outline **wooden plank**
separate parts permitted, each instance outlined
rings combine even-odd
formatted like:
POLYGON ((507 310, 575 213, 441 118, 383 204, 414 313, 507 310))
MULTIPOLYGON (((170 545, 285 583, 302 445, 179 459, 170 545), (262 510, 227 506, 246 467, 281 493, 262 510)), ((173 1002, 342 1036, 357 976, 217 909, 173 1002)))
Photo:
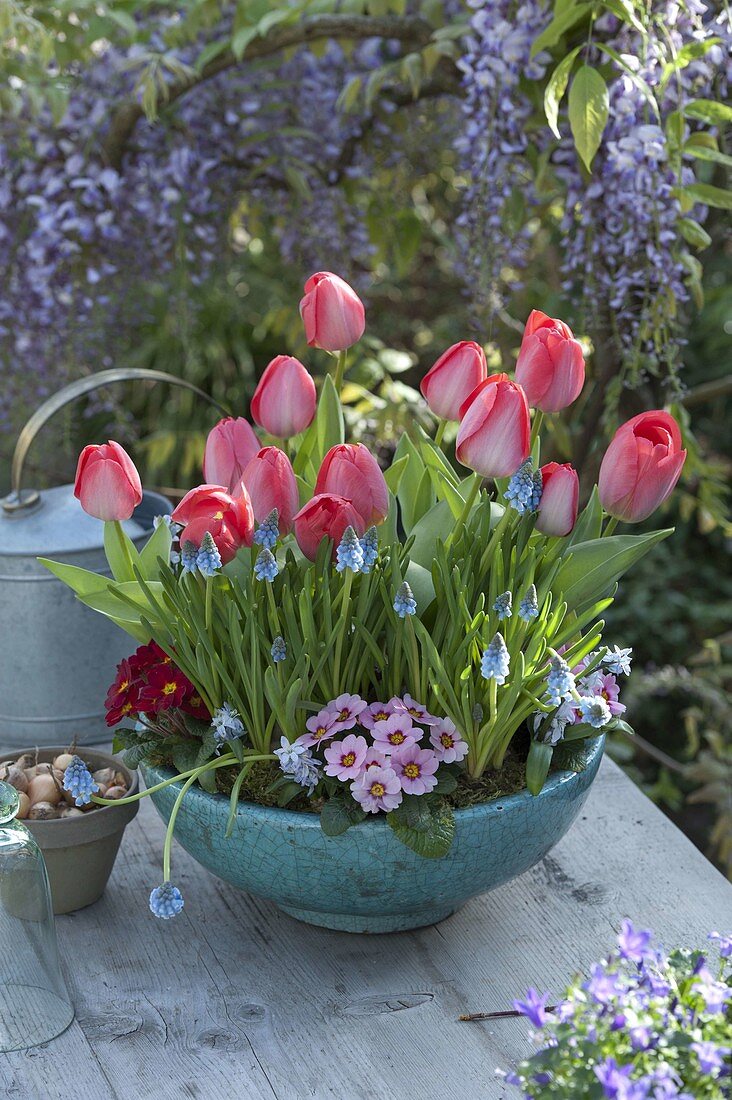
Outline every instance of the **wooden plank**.
POLYGON ((655 929, 667 946, 703 942, 707 932, 732 920, 732 887, 612 763, 605 761, 580 820, 544 862, 511 884, 472 902, 442 925, 412 933, 364 938, 298 924, 266 902, 240 893, 198 867, 179 847, 174 852, 174 878, 187 898, 184 914, 170 922, 156 921, 147 909, 147 895, 160 879, 163 827, 148 802, 129 829, 105 898, 90 909, 58 919, 59 938, 77 1010, 77 1020, 65 1036, 26 1055, 5 1055, 0 1064, 9 1095, 50 1098, 69 1094, 59 1067, 74 1066, 74 1092, 81 1098, 236 1098, 279 1100, 372 1100, 376 1097, 458 1100, 514 1096, 494 1075, 495 1067, 508 1068, 528 1051, 526 1022, 512 1019, 470 1024, 458 1021, 460 1013, 506 1009, 531 984, 557 997, 570 976, 608 951, 623 916, 655 929))

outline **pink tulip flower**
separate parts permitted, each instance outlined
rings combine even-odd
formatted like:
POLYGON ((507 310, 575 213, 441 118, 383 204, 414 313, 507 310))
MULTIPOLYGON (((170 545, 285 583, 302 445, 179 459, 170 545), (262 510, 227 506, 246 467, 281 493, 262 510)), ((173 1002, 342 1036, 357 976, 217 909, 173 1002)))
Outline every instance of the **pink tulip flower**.
POLYGON ((311 276, 305 284, 303 297, 299 305, 308 344, 334 353, 349 348, 362 337, 365 327, 365 316, 363 304, 353 289, 340 277, 329 272, 318 272, 311 276))
POLYGON ((560 320, 551 318, 539 310, 533 310, 526 324, 515 372, 516 381, 524 388, 530 405, 549 413, 557 412, 573 403, 579 395, 584 385, 585 367, 582 349, 569 327, 560 320))
POLYGON ((360 538, 365 532, 365 525, 361 516, 352 503, 343 497, 327 493, 323 493, 315 496, 296 514, 293 521, 296 539, 303 554, 311 560, 315 560, 320 544, 325 537, 333 540, 333 557, 347 527, 352 526, 360 538))
POLYGON ((361 516, 366 527, 381 524, 387 516, 389 504, 388 488, 379 464, 365 445, 360 443, 336 445, 327 452, 320 467, 315 487, 315 494, 328 493, 343 497, 352 503, 361 516))
POLYGON ((267 366, 256 388, 251 404, 251 414, 256 423, 271 435, 280 439, 288 439, 307 428, 314 418, 316 407, 316 391, 313 379, 301 362, 292 356, 281 355, 274 358, 267 366))
POLYGON ((536 529, 546 535, 562 537, 569 534, 574 527, 578 514, 579 481, 577 473, 570 464, 561 464, 551 462, 541 467, 542 483, 542 493, 536 521, 536 529))
POLYGON ((460 408, 460 423, 456 445, 456 456, 461 463, 485 477, 510 477, 528 457, 530 448, 530 418, 528 402, 521 386, 509 379, 507 375, 501 373, 489 377, 476 388, 460 408))
POLYGON ((420 385, 421 392, 433 413, 440 418, 455 421, 459 420, 460 406, 487 376, 487 366, 485 354, 481 346, 473 341, 462 341, 453 345, 442 354, 424 377, 420 385))
POLYGON ((254 530, 254 514, 249 496, 243 485, 238 496, 231 496, 222 485, 202 485, 189 491, 172 513, 172 521, 183 526, 179 539, 182 547, 188 541, 199 547, 206 532, 211 534, 224 564, 232 560, 241 545, 252 546, 254 530))
POLYGON ((230 494, 236 494, 240 488, 243 472, 249 461, 257 454, 261 445, 249 422, 242 417, 226 417, 218 422, 208 435, 203 460, 203 472, 206 483, 224 485, 230 494))
POLYGON ((130 518, 135 508, 141 503, 143 495, 139 473, 126 451, 115 441, 100 445, 88 445, 81 452, 77 466, 74 490, 75 497, 80 500, 82 508, 93 517, 106 521, 123 521, 130 518))
POLYGON ((251 499, 256 521, 261 524, 276 507, 278 514, 278 525, 281 535, 291 532, 294 517, 299 508, 299 496, 297 484, 292 465, 287 455, 277 447, 271 446, 260 449, 245 467, 243 480, 251 499))
POLYGON ((598 481, 599 496, 603 507, 608 514, 629 523, 642 522, 669 496, 679 479, 687 452, 681 449, 681 434, 675 419, 664 410, 654 410, 636 415, 618 429, 603 458, 598 481))

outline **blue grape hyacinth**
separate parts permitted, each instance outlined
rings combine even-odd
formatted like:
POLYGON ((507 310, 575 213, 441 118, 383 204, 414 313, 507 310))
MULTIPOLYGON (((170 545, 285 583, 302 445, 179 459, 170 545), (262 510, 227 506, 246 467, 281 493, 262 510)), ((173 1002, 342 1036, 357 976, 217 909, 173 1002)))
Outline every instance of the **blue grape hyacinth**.
POLYGON ((547 681, 547 692, 550 702, 557 707, 566 699, 570 698, 576 687, 575 678, 565 660, 560 655, 556 655, 551 658, 550 669, 547 681))
POLYGON ((363 562, 361 568, 361 572, 365 574, 369 573, 375 564, 378 557, 378 537, 376 527, 372 526, 366 532, 360 543, 363 556, 363 562))
POLYGON ((524 597, 520 602, 518 612, 519 617, 524 621, 528 622, 532 619, 538 617, 539 611, 538 605, 537 592, 534 584, 532 584, 524 597))
POLYGON ((335 569, 339 572, 349 569, 356 573, 360 571, 364 561, 364 555, 361 543, 353 527, 349 525, 345 530, 336 551, 337 564, 335 569))
POLYGON ((196 566, 203 576, 209 577, 214 575, 222 568, 222 561, 220 553, 210 532, 206 532, 203 537, 196 559, 196 566))
POLYGON ((417 605, 410 585, 404 580, 397 591, 393 606, 398 615, 402 618, 416 614, 417 605))
POLYGON ((77 807, 87 805, 91 800, 91 795, 99 791, 99 785, 95 782, 89 769, 80 757, 75 755, 65 770, 62 784, 63 788, 73 796, 77 807))
POLYGON ((499 686, 504 684, 509 673, 510 663, 510 656, 501 632, 497 632, 483 653, 481 664, 481 671, 484 678, 489 679, 494 679, 499 686))
POLYGON ((167 920, 179 914, 184 906, 184 899, 179 889, 168 881, 152 890, 149 900, 149 906, 151 911, 156 917, 167 920))
POLYGON ((512 507, 522 515, 536 510, 540 504, 542 486, 540 474, 537 481, 531 458, 528 458, 511 478, 504 496, 509 502, 512 507))
POLYGON ((506 591, 497 597, 492 607, 497 613, 499 621, 512 617, 512 595, 510 591, 506 591))
POLYGON ((282 636, 278 635, 273 641, 271 648, 271 655, 274 662, 277 663, 284 661, 287 656, 287 648, 285 640, 282 636))
POLYGON ((266 549, 273 550, 279 538, 280 533, 278 524, 279 518, 279 514, 278 509, 274 508, 260 525, 255 532, 253 538, 254 543, 266 549))
POLYGON ((195 573, 197 570, 198 549, 194 542, 186 540, 183 544, 180 555, 181 566, 184 573, 195 573))
POLYGON ((270 549, 264 548, 258 554, 254 567, 254 571, 255 577, 259 580, 265 580, 271 583, 279 573, 279 568, 276 560, 270 549))

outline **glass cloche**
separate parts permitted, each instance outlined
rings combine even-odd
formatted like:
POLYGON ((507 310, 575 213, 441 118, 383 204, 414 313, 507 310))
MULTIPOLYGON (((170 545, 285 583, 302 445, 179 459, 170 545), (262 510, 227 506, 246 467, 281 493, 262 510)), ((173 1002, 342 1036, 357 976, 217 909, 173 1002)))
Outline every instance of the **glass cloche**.
POLYGON ((60 970, 53 913, 46 868, 41 851, 28 829, 15 819, 19 806, 18 791, 9 785, 0 781, 0 1053, 23 1049, 46 1042, 63 1032, 73 1020, 74 1011, 60 970))

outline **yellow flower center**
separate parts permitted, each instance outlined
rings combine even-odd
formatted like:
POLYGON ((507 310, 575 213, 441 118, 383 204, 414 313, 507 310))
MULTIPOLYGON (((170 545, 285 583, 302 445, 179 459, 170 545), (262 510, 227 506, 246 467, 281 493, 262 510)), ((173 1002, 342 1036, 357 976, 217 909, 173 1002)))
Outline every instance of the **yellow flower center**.
POLYGON ((394 745, 398 745, 403 743, 405 739, 405 735, 399 731, 395 731, 389 735, 388 739, 390 743, 394 745))
POLYGON ((219 521, 221 521, 222 520, 224 515, 223 511, 219 511, 215 513, 214 512, 213 518, 219 521))
POLYGON ((420 773, 420 769, 418 765, 412 762, 405 765, 403 771, 406 778, 413 779, 419 778, 420 773))
POLYGON ((128 714, 132 709, 132 703, 126 703, 119 709, 122 714, 128 714))
POLYGON ((385 788, 383 784, 379 782, 374 782, 369 792, 375 797, 382 797, 385 793, 385 788))
POLYGON ((414 719, 421 717, 421 712, 416 708, 408 708, 408 712, 414 719))
POLYGON ((343 766, 350 767, 355 764, 355 753, 351 752, 342 757, 342 761, 341 762, 343 766))
POLYGON ((339 721, 346 721, 350 717, 350 713, 348 709, 344 708, 339 714, 339 721))
POLYGON ((166 695, 176 694, 175 693, 177 689, 177 685, 175 681, 165 683, 162 689, 162 694, 166 695))
POLYGON ((321 738, 328 732, 326 727, 321 726, 314 732, 313 736, 317 739, 321 738))
POLYGON ((440 735, 440 742, 445 749, 452 747, 453 743, 453 739, 450 734, 445 732, 440 735))
POLYGON ((130 685, 130 680, 123 680, 119 686, 119 691, 122 692, 126 691, 130 685))

